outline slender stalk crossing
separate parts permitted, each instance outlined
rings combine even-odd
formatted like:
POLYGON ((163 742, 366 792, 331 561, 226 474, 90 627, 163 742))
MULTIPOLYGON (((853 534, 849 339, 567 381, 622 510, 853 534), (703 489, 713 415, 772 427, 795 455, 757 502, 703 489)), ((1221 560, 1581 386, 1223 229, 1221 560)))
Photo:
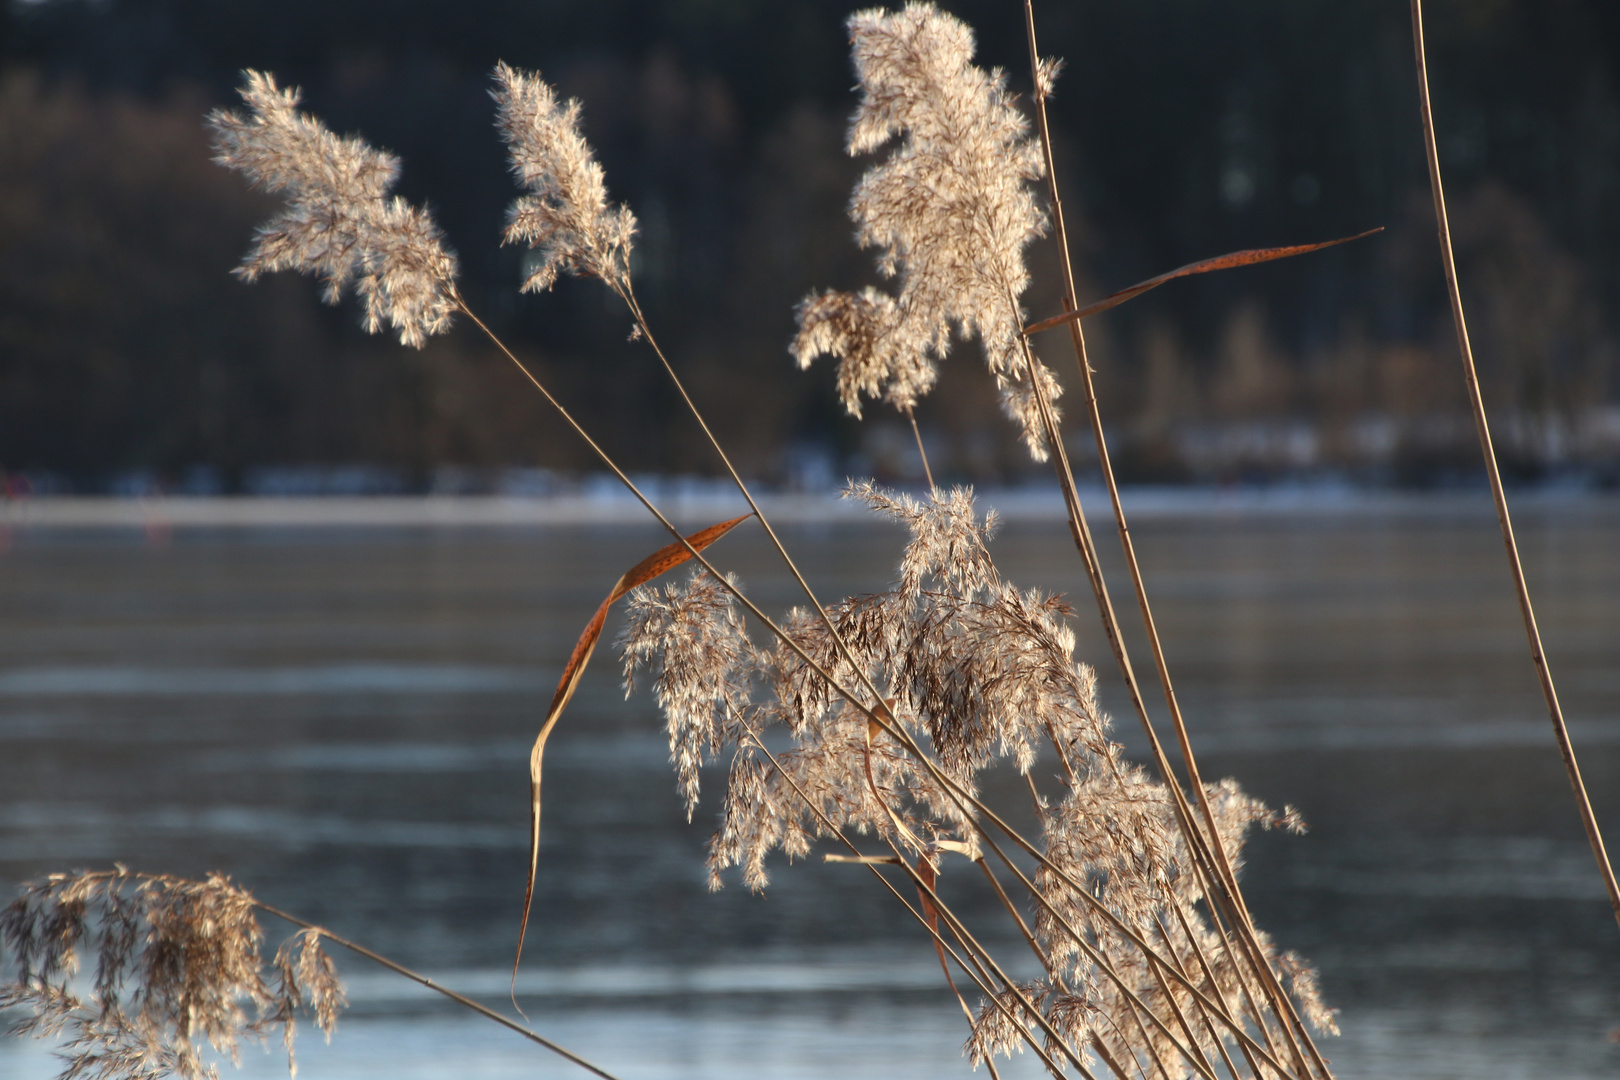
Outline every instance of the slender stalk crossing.
POLYGON ((488 1007, 368 948, 268 904, 255 900, 253 904, 261 910, 293 925, 316 932, 332 942, 491 1020, 573 1063, 604 1080, 619 1080, 616 1076, 579 1055, 488 1007))
MULTIPOLYGON (((1314 1065, 1323 1077, 1332 1075, 1294 1011, 1288 997, 1262 953, 1229 856, 1209 805, 1148 598, 1111 463, 1080 318, 1067 321, 1071 343, 1083 385, 1083 401, 1127 566, 1194 799, 1199 806, 1207 832, 1202 837, 1190 821, 1185 822, 1190 847, 1206 848, 1212 856, 1222 901, 1254 966, 1258 969, 1302 1073, 1306 1071, 1297 1042, 1307 1048, 1314 1065)), ((1024 0, 1024 15, 1035 111, 1043 154, 1053 225, 1063 273, 1065 311, 1076 311, 1077 292, 1052 147, 1045 94, 1040 84, 1039 59, 1033 0, 1024 0)), ((1163 779, 1182 803, 1180 786, 1161 750, 1125 649, 1099 567, 1082 519, 1075 524, 1076 541, 1085 533, 1082 555, 1087 563, 1110 642, 1127 683, 1133 703, 1152 744, 1163 779)), ((1059 434, 1047 411, 1049 435, 1072 516, 1079 516, 1079 500, 1059 434)))
POLYGON ((1620 925, 1620 890, 1581 773, 1543 647, 1533 605, 1528 591, 1477 376, 1457 276, 1436 143, 1427 71, 1421 0, 1410 0, 1410 7, 1423 134, 1440 251, 1469 400, 1532 661, 1544 697, 1558 750, 1562 759, 1592 853, 1605 886, 1616 921, 1620 925))

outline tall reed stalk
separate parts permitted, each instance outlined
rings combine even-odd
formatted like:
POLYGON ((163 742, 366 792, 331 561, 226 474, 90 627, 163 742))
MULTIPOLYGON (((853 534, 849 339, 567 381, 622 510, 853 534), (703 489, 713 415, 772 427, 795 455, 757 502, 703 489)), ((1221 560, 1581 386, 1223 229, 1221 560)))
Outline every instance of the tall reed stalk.
POLYGON ((1532 661, 1546 705, 1553 733, 1590 847, 1616 919, 1620 924, 1620 890, 1582 777, 1544 650, 1533 606, 1526 583, 1476 371, 1456 270, 1436 142, 1428 79, 1421 0, 1409 0, 1424 144, 1439 246, 1453 322, 1475 429, 1477 434, 1532 661))
MULTIPOLYGON (((1208 832, 1188 837, 1209 854, 1209 864, 1200 868, 1215 877, 1211 891, 1256 968, 1263 973, 1267 993, 1284 1024, 1285 1037, 1298 1067, 1305 1071, 1298 1047, 1304 1046, 1321 1075, 1332 1076, 1262 953, 1229 855, 1210 808, 1146 590, 1109 453, 1080 318, 1066 323, 1082 386, 1082 400, 1129 575, 1188 780, 1208 832)), ((1077 311, 1078 299, 1068 235, 1056 173, 1046 103, 1049 89, 1043 85, 1033 0, 1023 1, 1034 109, 1044 158, 1049 204, 1063 278, 1062 302, 1065 312, 1077 311)), ((1091 576, 1109 641, 1115 653, 1132 702, 1147 733, 1164 783, 1181 792, 1151 723, 1094 554, 1086 551, 1090 535, 1080 520, 1076 538, 1086 537, 1081 551, 1092 571, 1091 576)), ((1063 457, 1063 480, 1071 494, 1075 484, 1063 457)), ((1079 514, 1078 493, 1070 495, 1071 514, 1079 514)))

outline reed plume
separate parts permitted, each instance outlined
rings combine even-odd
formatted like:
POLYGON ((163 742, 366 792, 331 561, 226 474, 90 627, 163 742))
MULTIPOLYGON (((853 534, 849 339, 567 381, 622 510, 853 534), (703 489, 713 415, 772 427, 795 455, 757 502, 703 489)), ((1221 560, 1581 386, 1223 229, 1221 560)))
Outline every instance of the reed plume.
MULTIPOLYGON (((995 515, 976 518, 971 493, 962 487, 921 500, 860 483, 845 493, 910 530, 893 588, 827 607, 870 681, 886 689, 882 712, 915 735, 958 790, 977 793, 979 773, 1002 760, 1028 778, 1043 746, 1061 763, 1061 794, 1041 805, 1041 848, 1048 864, 1037 873, 1035 941, 1049 974, 1020 990, 1075 1048, 1106 1041, 1117 1056, 1178 1054, 1162 1034, 1144 1040, 1134 1011, 1142 1004, 1160 1016, 1197 1012, 1191 994, 1164 985, 1138 943, 1173 925, 1160 947, 1187 971, 1211 965, 1200 985, 1206 997, 1240 998, 1247 973, 1222 952, 1198 905, 1205 901, 1166 788, 1124 757, 1097 702, 1095 672, 1075 657, 1071 613, 1060 597, 1016 588, 998 574, 989 550, 995 515)), ((901 744, 874 731, 867 714, 832 693, 818 666, 846 684, 857 681, 819 620, 799 609, 779 622, 797 648, 753 644, 726 588, 701 571, 684 584, 634 591, 619 642, 627 694, 637 678, 651 675, 689 811, 696 801, 696 766, 729 754, 729 778, 720 825, 710 842, 711 887, 733 866, 751 889, 767 886, 766 856, 775 849, 803 858, 817 841, 869 835, 939 871, 948 853, 980 859, 980 833, 955 797, 901 744), (773 734, 789 739, 786 750, 766 751, 773 734)), ((1204 792, 1235 860, 1252 826, 1303 829, 1294 810, 1274 814, 1227 779, 1204 792)), ((1027 1039, 1026 1008, 1007 991, 978 1009, 968 1049, 976 1061, 1011 1051, 1027 1039)), ((1336 1030, 1307 966, 1273 953, 1270 958, 1292 974, 1291 989, 1318 1028, 1336 1030)), ((1207 1053, 1222 1036, 1204 1035, 1207 1053)))
POLYGON ((526 243, 539 255, 522 286, 523 291, 549 290, 560 272, 597 277, 622 297, 628 294, 630 279, 629 261, 637 221, 628 208, 608 204, 603 171, 578 127, 582 106, 576 99, 560 103, 553 89, 535 74, 523 73, 501 62, 493 72, 498 87, 491 93, 498 105, 497 126, 509 150, 511 168, 520 185, 530 192, 510 206, 504 243, 526 243))
POLYGON ((248 70, 240 92, 249 112, 215 110, 208 119, 218 163, 244 173, 256 188, 287 195, 287 208, 258 230, 257 239, 236 273, 249 283, 265 273, 291 269, 321 277, 325 302, 335 305, 351 286, 362 302, 364 327, 370 334, 392 325, 403 344, 421 348, 427 337, 447 331, 456 306, 457 261, 430 213, 389 194, 399 174, 399 159, 356 138, 336 136, 318 120, 298 110, 300 91, 279 88, 271 74, 248 70))
POLYGON ((847 21, 861 96, 845 145, 852 156, 894 145, 887 158, 866 172, 849 202, 859 243, 876 251, 879 271, 898 282, 898 291, 824 292, 806 297, 797 310, 799 330, 790 350, 802 368, 824 353, 838 357, 837 386, 846 411, 859 418, 862 397, 881 398, 907 414, 937 381, 937 363, 949 353, 953 337, 978 336, 1005 408, 1038 461, 1046 458, 1046 437, 1031 379, 1038 379, 1048 403, 1062 392, 1050 372, 1023 347, 1021 298, 1029 283, 1023 250, 1048 224, 1029 183, 1045 175, 1041 152, 1000 71, 986 72, 971 63, 976 46, 968 25, 928 4, 910 3, 902 12, 862 11, 847 21))
POLYGON ((12 978, 0 983, 0 1007, 25 1010, 11 1032, 61 1040, 64 1069, 57 1080, 152 1080, 175 1075, 187 1080, 217 1080, 217 1067, 203 1058, 204 1042, 238 1064, 242 1041, 263 1041, 279 1026, 291 1076, 298 1074, 293 1049, 297 1015, 304 1013, 329 1040, 347 1000, 324 942, 329 941, 492 1021, 605 1080, 619 1078, 579 1055, 475 1001, 364 946, 265 903, 217 872, 203 881, 132 872, 120 866, 113 871, 59 874, 22 886, 21 895, 0 914, 0 947, 11 954, 12 978), (298 927, 265 965, 256 911, 298 927), (86 993, 80 953, 93 948, 96 958, 94 979, 86 993))
POLYGON ((0 934, 15 966, 12 980, 0 985, 0 1006, 25 1010, 13 1032, 62 1039, 63 1080, 80 1077, 144 1080, 173 1075, 188 1080, 217 1077, 217 1068, 203 1058, 205 1045, 239 1063, 243 1041, 262 1042, 279 1029, 291 1073, 296 1076, 294 1041, 297 1016, 308 1015, 328 1039, 347 1000, 318 929, 303 929, 286 939, 267 962, 253 896, 220 874, 198 882, 163 876, 136 875, 120 868, 114 872, 52 876, 28 886, 0 915, 0 934))

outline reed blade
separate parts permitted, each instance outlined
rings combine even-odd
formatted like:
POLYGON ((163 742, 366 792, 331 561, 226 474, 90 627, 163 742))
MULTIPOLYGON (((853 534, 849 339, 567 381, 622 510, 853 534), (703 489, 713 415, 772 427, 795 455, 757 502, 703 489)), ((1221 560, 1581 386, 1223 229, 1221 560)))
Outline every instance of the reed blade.
POLYGON ((666 545, 636 564, 617 581, 578 638, 566 665, 544 721, 531 750, 530 763, 531 795, 531 854, 518 942, 513 966, 512 983, 515 1004, 515 980, 524 945, 537 875, 540 832, 543 753, 550 734, 575 691, 600 637, 609 608, 631 590, 681 565, 691 558, 692 550, 702 551, 749 517, 752 513, 710 526, 685 538, 692 548, 678 542, 666 545))
POLYGON ((1355 235, 1312 244, 1242 250, 1188 264, 1116 292, 1085 308, 1060 314, 1025 327, 1022 333, 1027 337, 1100 313, 1175 279, 1221 270, 1252 265, 1310 253, 1364 238, 1382 231, 1380 226, 1355 235))

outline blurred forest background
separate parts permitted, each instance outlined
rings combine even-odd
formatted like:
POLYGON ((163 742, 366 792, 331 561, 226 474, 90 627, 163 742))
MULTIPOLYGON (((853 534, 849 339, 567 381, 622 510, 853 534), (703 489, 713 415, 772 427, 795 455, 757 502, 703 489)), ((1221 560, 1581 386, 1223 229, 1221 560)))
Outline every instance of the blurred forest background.
MULTIPOLYGON (((787 356, 793 306, 808 290, 873 282, 870 256, 855 248, 844 206, 862 168, 840 149, 854 83, 841 21, 860 0, 460 0, 0 0, 0 461, 9 491, 481 490, 518 478, 535 490, 591 462, 512 370, 464 325, 419 353, 362 333, 353 307, 322 308, 313 283, 286 275, 249 288, 229 275, 273 203, 209 161, 202 116, 234 101, 240 68, 271 69, 339 132, 356 132, 404 157, 403 195, 432 204, 463 261, 466 293, 613 451, 638 470, 703 475, 715 467, 643 347, 625 343, 630 323, 594 283, 565 282, 549 297, 517 294, 523 253, 497 243, 512 188, 492 122, 488 72, 497 59, 533 68, 582 101, 610 186, 641 218, 636 280, 650 318, 725 440, 761 479, 811 488, 855 470, 902 482, 916 473, 909 432, 880 407, 858 425, 840 415, 827 361, 800 375, 787 356)), ((1380 237, 1297 260, 1176 283, 1088 324, 1103 409, 1127 480, 1238 482, 1304 476, 1411 485, 1469 483, 1477 462, 1434 244, 1417 117, 1407 6, 1402 0, 1071 0, 1037 3, 1044 50, 1069 61, 1053 104, 1056 149, 1086 300, 1195 259, 1238 248, 1314 241, 1387 225, 1380 237)), ((1433 0, 1427 5, 1439 136, 1486 399, 1498 415, 1500 448, 1514 477, 1613 485, 1620 477, 1620 6, 1612 0, 1433 0)), ((1027 472, 971 344, 960 348, 918 416, 938 471, 951 478, 1014 483, 1027 472)), ((942 3, 978 29, 981 63, 1006 66, 1017 89, 1028 84, 1018 0, 942 3)), ((1036 247, 1032 317, 1058 311, 1051 245, 1036 247)), ((1073 366, 1061 333, 1042 345, 1071 387, 1073 366)), ((1090 442, 1075 429, 1077 465, 1090 442)))

